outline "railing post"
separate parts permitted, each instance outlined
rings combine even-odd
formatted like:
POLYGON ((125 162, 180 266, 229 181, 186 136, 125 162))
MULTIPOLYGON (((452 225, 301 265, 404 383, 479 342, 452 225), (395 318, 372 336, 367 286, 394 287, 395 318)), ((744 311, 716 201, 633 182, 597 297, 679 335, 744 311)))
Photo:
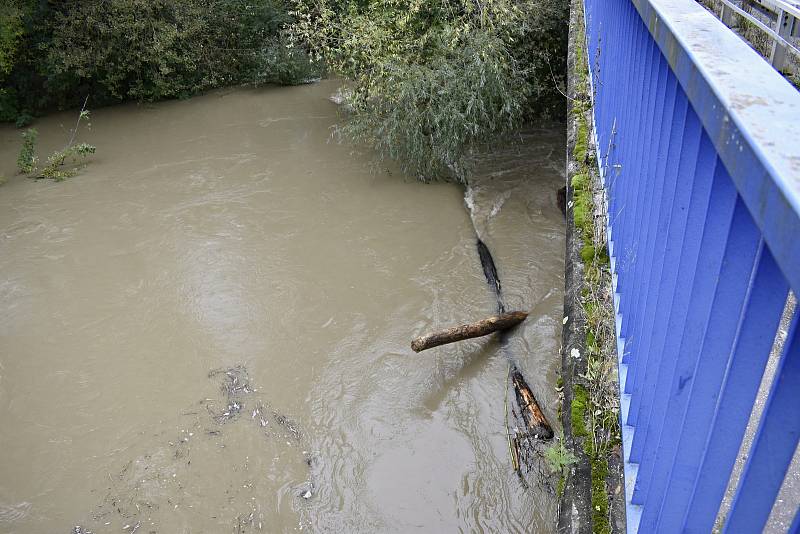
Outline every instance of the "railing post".
POLYGON ((729 27, 733 27, 735 18, 734 17, 734 12, 727 4, 723 3, 721 5, 720 19, 725 25, 729 27))
MULTIPOLYGON (((776 31, 780 37, 787 39, 796 33, 798 24, 796 18, 788 12, 781 10, 778 14, 776 31)), ((777 40, 773 40, 772 48, 770 56, 770 62, 777 71, 783 72, 787 63, 787 52, 785 44, 781 43, 777 40)))

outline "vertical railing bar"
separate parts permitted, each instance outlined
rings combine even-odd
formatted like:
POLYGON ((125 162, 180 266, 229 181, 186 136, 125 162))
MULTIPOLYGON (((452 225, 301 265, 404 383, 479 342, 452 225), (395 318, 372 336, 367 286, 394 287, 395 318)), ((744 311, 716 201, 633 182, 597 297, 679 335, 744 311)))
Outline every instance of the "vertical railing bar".
MULTIPOLYGON (((641 254, 642 259, 634 281, 635 308, 640 311, 632 330, 632 338, 640 361, 631 377, 631 390, 637 392, 639 383, 647 366, 648 355, 643 344, 645 316, 645 303, 654 286, 646 284, 650 278, 650 274, 656 267, 653 263, 654 250, 657 242, 654 238, 657 232, 663 214, 672 202, 673 194, 665 195, 664 191, 671 189, 674 194, 674 183, 665 184, 663 171, 656 168, 657 155, 660 148, 657 144, 654 148, 651 143, 649 150, 652 156, 648 158, 646 175, 653 185, 646 195, 651 199, 649 209, 644 238, 637 254, 641 254)), ((657 83, 657 88, 663 87, 668 88, 667 79, 669 68, 661 53, 657 52, 659 67, 659 77, 657 83)), ((665 97, 656 98, 657 102, 656 118, 661 125, 665 119, 665 97)), ((636 424, 636 413, 631 411, 632 419, 629 415, 628 424, 636 424)), ((642 395, 637 395, 636 399, 640 399, 642 395)), ((659 129, 660 134, 664 129, 659 129)), ((659 246, 664 242, 658 242, 659 246)))
MULTIPOLYGON (((683 141, 674 147, 674 155, 679 161, 678 165, 670 164, 674 169, 669 172, 665 179, 670 185, 664 207, 669 209, 669 213, 664 213, 665 235, 658 237, 663 241, 665 257, 669 252, 681 250, 684 244, 687 218, 692 209, 703 209, 704 205, 692 205, 692 191, 697 189, 701 199, 706 200, 714 172, 714 160, 703 159, 702 147, 707 145, 707 139, 690 109, 686 100, 681 97, 681 108, 684 113, 673 126, 683 127, 679 138, 683 141)), ((643 382, 641 386, 642 395, 632 401, 629 410, 629 419, 650 421, 650 411, 652 400, 658 381, 662 353, 653 349, 652 344, 647 344, 643 349, 647 355, 641 372, 637 379, 643 382), (647 365, 652 361, 655 365, 647 365)), ((662 261, 661 269, 657 283, 665 286, 659 293, 655 300, 657 308, 661 300, 668 299, 671 303, 677 281, 678 267, 681 263, 681 254, 677 254, 677 258, 670 258, 669 263, 662 261)), ((630 456, 638 461, 643 461, 643 452, 647 436, 659 432, 656 428, 649 426, 633 438, 630 456)), ((643 478, 640 482, 640 488, 649 481, 643 478)), ((653 340, 652 331, 647 340, 653 340)))
MULTIPOLYGON (((624 305, 626 321, 629 326, 625 335, 626 339, 626 349, 629 353, 631 359, 629 371, 635 372, 640 362, 637 344, 632 327, 636 324, 639 311, 635 307, 636 295, 634 291, 634 280, 641 261, 639 254, 639 241, 641 230, 642 212, 652 199, 647 199, 647 193, 652 186, 652 181, 644 174, 642 164, 644 148, 644 142, 640 141, 635 144, 632 160, 636 162, 631 169, 631 173, 635 178, 637 185, 635 197, 631 197, 632 208, 623 222, 624 226, 628 228, 627 246, 620 253, 628 256, 627 261, 628 267, 619 279, 618 286, 620 302, 624 305)), ((651 118, 654 111, 652 106, 654 87, 656 83, 655 68, 653 57, 656 52, 656 46, 649 46, 646 53, 647 69, 647 93, 643 96, 644 116, 640 118, 640 128, 635 135, 638 139, 643 140, 648 127, 652 122, 651 118)), ((634 394, 630 383, 626 383, 626 393, 634 394)))
MULTIPOLYGON (((594 117, 599 117, 599 123, 603 133, 601 137, 598 133, 598 146, 602 155, 605 146, 611 143, 614 112, 617 108, 616 103, 622 85, 618 77, 607 76, 602 87, 603 91, 600 105, 594 117)), ((620 19, 619 12, 620 8, 617 2, 608 7, 609 2, 605 0, 604 4, 609 14, 605 38, 605 42, 616 42, 615 38, 620 19)), ((613 66, 617 64, 620 51, 618 46, 611 46, 607 53, 600 55, 601 67, 600 72, 610 72, 613 66)), ((601 169, 605 168, 606 162, 602 157, 597 161, 601 169)), ((603 176, 605 176, 605 170, 603 170, 603 176)))
MULTIPOLYGON (((716 285, 709 319, 703 333, 697 354, 701 355, 691 367, 691 371, 682 377, 677 390, 670 399, 672 419, 676 424, 672 431, 667 433, 662 432, 658 447, 662 460, 654 465, 648 498, 649 504, 642 518, 642 528, 655 530, 662 511, 669 513, 662 505, 671 475, 670 471, 677 476, 691 479, 692 464, 697 466, 716 401, 726 362, 733 347, 735 338, 745 307, 745 303, 760 253, 761 235, 744 203, 740 202, 737 206, 716 285)), ((716 160, 716 152, 709 140, 705 150, 716 160)))
POLYGON ((796 396, 800 386, 800 309, 796 309, 765 407, 729 513, 724 524, 724 533, 761 532, 765 526, 775 500, 800 439, 800 405, 796 396))
MULTIPOLYGON (((637 116, 641 108, 641 100, 644 89, 644 78, 646 74, 646 66, 642 61, 645 51, 642 31, 636 26, 633 31, 635 38, 634 48, 635 52, 634 64, 638 67, 634 72, 635 79, 631 91, 632 104, 635 110, 631 117, 630 123, 621 135, 622 151, 621 157, 628 160, 637 140, 636 135, 638 126, 637 116)), ((613 222, 617 229, 615 240, 618 252, 618 270, 621 282, 624 277, 621 273, 626 272, 629 266, 626 258, 621 253, 628 245, 628 228, 626 224, 634 195, 638 185, 636 181, 632 166, 624 165, 619 178, 624 182, 621 201, 614 216, 613 222)), ((624 299, 620 298, 620 306, 624 314, 626 308, 624 299)), ((623 334, 626 325, 623 321, 623 334)))
MULTIPOLYGON (((609 149, 607 149, 613 141, 613 130, 620 96, 623 86, 619 78, 612 76, 613 84, 605 96, 604 94, 603 126, 605 138, 599 141, 598 150, 600 157, 598 164, 602 171, 601 176, 603 180, 607 179, 608 167, 609 149)), ((608 39, 618 43, 617 32, 621 22, 621 8, 618 2, 613 2, 610 11, 611 25, 608 39)), ((610 53, 605 56, 604 69, 609 70, 620 63, 620 57, 625 51, 618 46, 610 47, 610 53)))
MULTIPOLYGON (((669 155, 671 159, 665 163, 669 168, 665 173, 664 182, 671 184, 669 191, 674 193, 667 199, 662 199, 668 203, 663 206, 673 211, 672 205, 675 201, 674 192, 679 181, 685 182, 684 190, 691 188, 689 164, 693 162, 700 143, 700 131, 699 123, 691 121, 689 104, 682 91, 678 91, 676 101, 678 111, 671 124, 671 132, 677 141, 670 147, 669 155)), ((651 348, 643 345, 640 353, 644 355, 641 360, 642 365, 636 368, 632 373, 632 380, 637 384, 641 383, 646 373, 653 374, 656 368, 647 369, 647 360, 650 354, 660 354, 651 352, 651 348)), ((636 397, 632 397, 628 417, 629 424, 638 421, 640 409, 643 402, 647 406, 646 400, 651 396, 652 391, 647 389, 641 389, 642 394, 636 397)), ((633 440, 631 452, 631 456, 636 462, 640 461, 643 441, 645 432, 640 432, 633 440)), ((659 361, 654 357, 652 361, 659 361)))
MULTIPOLYGON (((648 106, 653 108, 652 113, 648 115, 647 124, 647 131, 643 139, 641 159, 642 163, 642 176, 648 181, 643 198, 641 216, 638 220, 639 233, 636 242, 636 251, 637 261, 633 274, 632 295, 634 308, 637 312, 631 335, 636 348, 640 346, 641 327, 643 312, 641 305, 644 295, 649 290, 644 286, 644 281, 651 267, 650 260, 650 239, 654 232, 661 203, 661 191, 664 183, 656 180, 656 176, 653 171, 654 153, 654 141, 656 134, 654 126, 658 120, 662 119, 664 98, 660 96, 660 90, 664 85, 664 78, 666 74, 666 66, 659 49, 655 46, 651 60, 656 71, 653 76, 654 82, 651 86, 648 106)), ((641 355, 641 350, 636 350, 641 355)))
POLYGON ((634 256, 627 279, 622 282, 621 295, 626 296, 631 304, 628 316, 635 326, 638 311, 633 305, 636 299, 635 286, 636 277, 641 265, 641 259, 639 253, 643 214, 652 200, 647 194, 652 186, 652 182, 646 174, 645 159, 644 154, 647 147, 648 139, 652 133, 653 116, 655 112, 654 102, 658 71, 657 64, 654 60, 658 53, 658 48, 650 38, 650 45, 644 58, 647 65, 647 77, 644 81, 645 92, 642 96, 643 111, 640 115, 639 128, 637 134, 632 171, 638 185, 636 195, 633 201, 635 210, 629 210, 625 225, 629 230, 630 237, 626 251, 632 251, 634 256))
MULTIPOLYGON (((669 322, 667 329, 673 336, 666 336, 660 359, 656 385, 653 389, 653 398, 646 416, 648 420, 665 418, 675 374, 679 361, 686 358, 692 347, 696 348, 699 342, 695 340, 697 330, 704 325, 708 315, 713 288, 712 282, 719 270, 722 254, 732 220, 737 194, 726 173, 721 171, 722 166, 716 165, 707 217, 698 249, 696 241, 689 243, 684 238, 684 247, 692 247, 692 254, 684 254, 678 270, 679 289, 673 297, 669 322)), ((657 453, 656 446, 661 437, 647 428, 643 435, 645 439, 638 480, 633 495, 638 505, 643 501, 642 489, 646 489, 657 453)), ((688 118, 699 127, 699 120, 693 112, 688 114, 688 118)), ((639 442, 643 436, 634 435, 634 441, 639 442)))
POLYGON ((656 159, 657 175, 656 179, 664 184, 664 190, 669 192, 668 198, 664 198, 660 207, 658 230, 655 236, 651 239, 654 249, 650 261, 653 265, 646 287, 650 288, 645 303, 645 323, 641 328, 642 334, 640 342, 642 349, 644 368, 642 376, 644 380, 643 393, 631 409, 634 422, 643 399, 647 394, 648 376, 654 372, 649 362, 656 361, 658 355, 654 355, 650 349, 654 318, 661 309, 655 304, 673 291, 673 287, 663 275, 665 265, 664 257, 666 253, 667 234, 670 230, 670 222, 672 217, 678 166, 672 163, 680 152, 682 136, 671 135, 677 123, 682 130, 685 119, 686 106, 677 110, 677 96, 679 89, 675 76, 669 75, 666 82, 667 90, 665 112, 661 122, 662 125, 671 124, 671 128, 661 127, 662 137, 656 159), (651 290, 657 288, 656 292, 651 290))
MULTIPOLYGON (((620 208, 620 198, 622 194, 622 187, 619 183, 625 181, 621 173, 625 171, 620 164, 620 168, 612 167, 609 171, 609 222, 612 229, 612 238, 616 245, 619 240, 619 228, 617 224, 617 214, 620 208)), ((625 33, 625 57, 622 70, 626 72, 634 72, 633 65, 639 66, 635 60, 638 49, 635 45, 635 30, 625 33)), ((617 128, 618 132, 630 131, 629 125, 634 105, 625 105, 615 107, 622 110, 617 128)), ((628 146, 628 136, 617 134, 614 139, 615 152, 618 156, 617 162, 622 162, 628 146)), ((622 83, 623 88, 620 94, 620 103, 634 102, 632 88, 634 84, 622 83)), ((626 27, 630 27, 630 23, 636 15, 632 6, 623 2, 616 2, 623 7, 626 27)), ((617 77, 622 82, 622 77, 617 77)))
MULTIPOLYGON (((596 142, 600 145, 607 140, 606 133, 606 116, 608 112, 608 101, 614 89, 614 81, 612 76, 607 81, 605 75, 608 66, 607 61, 608 61, 607 54, 603 54, 599 57, 595 55, 594 59, 588 57, 590 67, 595 70, 595 75, 594 79, 599 82, 599 87, 595 87, 596 93, 594 100, 600 103, 595 114, 595 129, 597 136, 596 142), (602 82, 599 81, 602 72, 602 82)), ((597 42, 595 46, 599 48, 600 44, 608 39, 609 27, 614 23, 608 16, 604 16, 598 29, 598 33, 597 42)), ((602 12, 607 13, 607 2, 604 0, 598 0, 599 8, 602 12)), ((591 154, 591 147, 587 152, 587 159, 591 154)))
MULTIPOLYGON (((748 307, 742 320, 735 347, 727 363, 724 379, 706 440, 703 440, 705 449, 696 473, 689 482, 691 490, 689 501, 679 503, 666 499, 663 507, 676 506, 665 511, 665 529, 677 524, 676 530, 694 533, 703 533, 711 531, 728 482, 728 475, 732 471, 770 354, 788 291, 788 285, 769 250, 762 244, 758 267, 748 300, 748 307)), ((675 492, 685 489, 686 480, 677 479, 675 492)))
MULTIPOLYGON (((630 297, 626 292, 628 283, 626 275, 632 268, 632 259, 627 255, 632 245, 632 234, 631 221, 636 219, 636 215, 638 194, 643 184, 635 164, 631 163, 623 169, 628 183, 626 194, 619 218, 621 237, 619 241, 619 268, 620 272, 618 289, 620 296, 620 305, 626 318, 629 318, 630 309, 628 305, 630 297)), ((645 29, 641 28, 638 34, 642 51, 639 61, 644 67, 640 69, 640 76, 637 82, 638 89, 635 102, 637 112, 633 117, 630 131, 625 134, 632 137, 626 158, 634 162, 638 161, 635 157, 644 127, 642 116, 644 111, 645 83, 650 77, 651 64, 643 60, 651 53, 653 43, 651 38, 649 44, 645 29)), ((627 337, 625 330, 629 320, 623 323, 623 335, 627 337)))

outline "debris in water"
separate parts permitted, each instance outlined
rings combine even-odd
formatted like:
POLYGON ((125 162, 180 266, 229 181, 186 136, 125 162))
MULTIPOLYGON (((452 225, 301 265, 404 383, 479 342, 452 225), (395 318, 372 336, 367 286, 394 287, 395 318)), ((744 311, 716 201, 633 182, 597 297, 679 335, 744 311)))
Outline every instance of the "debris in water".
MULTIPOLYGON (((536 481, 542 485, 547 485, 550 478, 543 467, 543 450, 541 441, 551 439, 553 435, 553 431, 540 408, 518 365, 505 342, 505 332, 500 332, 501 349, 509 362, 509 374, 507 379, 506 390, 511 387, 520 410, 519 415, 513 407, 510 411, 513 417, 522 424, 514 425, 514 435, 512 436, 506 423, 507 438, 513 466, 524 486, 528 486, 522 470, 525 466, 525 474, 535 470, 538 474, 536 481), (520 426, 525 427, 524 433, 519 430, 520 426)), ((482 267, 488 284, 495 294, 498 310, 502 313, 505 308, 500 282, 492 255, 485 243, 478 237, 476 244, 482 267)), ((507 421, 509 411, 506 402, 505 415, 507 421)))
POLYGON ((313 496, 313 492, 314 488, 313 483, 309 481, 305 483, 300 487, 298 491, 298 495, 304 499, 308 500, 313 496))
MULTIPOLYGON (((142 531, 161 532, 174 531, 175 522, 198 515, 178 516, 190 509, 214 509, 213 519, 230 521, 235 532, 250 532, 263 527, 264 514, 253 494, 258 490, 249 465, 254 445, 262 448, 260 455, 270 457, 289 446, 298 452, 295 458, 282 454, 285 464, 273 464, 271 477, 283 471, 283 476, 292 476, 289 465, 311 470, 311 462, 301 426, 289 417, 270 406, 253 385, 245 367, 237 366, 212 370, 207 376, 220 380, 220 396, 205 398, 198 403, 206 410, 181 410, 176 412, 180 418, 174 429, 154 434, 162 437, 161 445, 127 462, 118 473, 110 476, 106 496, 92 512, 91 520, 73 528, 71 534, 92 534, 91 528, 107 531, 109 524, 125 525, 121 529, 128 534, 137 534, 142 531), (251 429, 255 440, 242 439, 241 427, 251 429)), ((301 485, 297 495, 308 500, 314 493, 313 483, 309 481, 301 485)))
POLYGON ((495 294, 497 298, 498 305, 498 309, 501 313, 505 311, 505 307, 501 299, 502 291, 501 285, 493 258, 488 248, 482 240, 478 237, 476 244, 483 271, 488 284, 495 294))
POLYGON ((411 349, 418 352, 442 345, 477 337, 488 335, 495 332, 505 330, 513 327, 525 320, 528 316, 528 312, 514 311, 490 317, 473 323, 461 325, 437 332, 427 334, 411 341, 411 349))

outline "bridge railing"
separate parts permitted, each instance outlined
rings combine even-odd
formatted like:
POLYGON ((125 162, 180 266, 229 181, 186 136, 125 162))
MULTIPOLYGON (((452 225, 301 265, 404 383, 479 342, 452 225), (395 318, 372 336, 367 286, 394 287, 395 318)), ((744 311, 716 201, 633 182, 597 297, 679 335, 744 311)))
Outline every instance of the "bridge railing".
MULTIPOLYGON (((760 50, 768 59, 776 70, 800 76, 800 4, 783 0, 705 0, 711 5, 718 9, 719 18, 728 27, 735 28, 743 34, 746 39, 756 37, 749 31, 748 24, 768 42, 767 48, 760 50)), ((759 42, 751 43, 759 49, 759 42)), ((753 41, 761 41, 757 38, 753 41)))
MULTIPOLYGON (((710 532, 718 514, 773 345, 789 291, 800 294, 800 95, 757 54, 713 16, 692 0, 585 0, 587 56, 593 95, 597 157, 606 193, 609 244, 615 293, 628 526, 628 532, 710 532)), ((729 533, 760 532, 767 521, 800 437, 800 329, 795 311, 747 460, 724 524, 729 533)))

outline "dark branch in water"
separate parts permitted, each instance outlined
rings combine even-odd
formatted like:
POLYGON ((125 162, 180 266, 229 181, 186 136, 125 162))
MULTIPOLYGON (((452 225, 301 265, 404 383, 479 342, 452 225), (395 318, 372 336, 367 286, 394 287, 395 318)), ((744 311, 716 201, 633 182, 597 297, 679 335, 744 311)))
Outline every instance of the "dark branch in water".
POLYGON ((505 312, 505 307, 502 301, 501 292, 501 286, 493 258, 487 247, 479 237, 476 244, 484 274, 488 284, 497 297, 498 311, 501 313, 505 312))
MULTIPOLYGON (((546 419, 532 391, 508 347, 506 332, 499 332, 502 352, 509 362, 509 380, 519 412, 512 407, 510 412, 519 425, 513 429, 513 436, 507 424, 506 430, 513 466, 525 488, 528 484, 523 474, 523 466, 526 473, 539 472, 538 480, 546 485, 546 476, 541 468, 536 470, 536 466, 541 464, 541 456, 540 441, 552 439, 554 435, 552 428, 546 419)), ((496 296, 498 309, 503 313, 505 309, 500 282, 491 252, 479 237, 476 244, 482 267, 488 284, 496 296)), ((508 406, 506 406, 506 419, 508 416, 508 406)))

